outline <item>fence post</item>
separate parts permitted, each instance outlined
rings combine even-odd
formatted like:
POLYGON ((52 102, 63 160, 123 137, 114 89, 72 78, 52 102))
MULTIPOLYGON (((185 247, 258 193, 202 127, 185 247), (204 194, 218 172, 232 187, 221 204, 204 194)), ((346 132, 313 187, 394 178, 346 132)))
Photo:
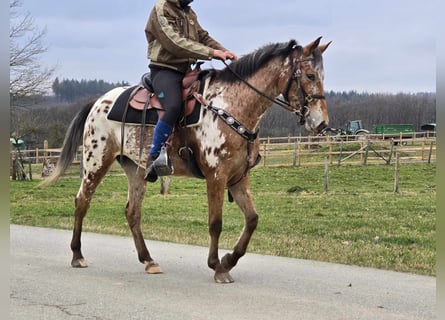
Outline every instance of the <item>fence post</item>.
POLYGON ((324 189, 325 193, 328 193, 329 187, 329 171, 328 158, 329 157, 325 156, 324 167, 325 165, 324 180, 324 189))
POLYGON ((394 139, 392 139, 391 142, 391 146, 388 160, 387 161, 388 166, 391 162, 392 157, 394 150, 394 139))
POLYGON ((393 191, 394 193, 398 193, 399 191, 399 155, 400 154, 396 153, 395 171, 394 178, 394 186, 393 191))
POLYGON ((44 145, 43 149, 44 147, 43 158, 43 162, 47 162, 46 161, 48 157, 48 140, 44 140, 44 145))
POLYGON ((365 150, 364 165, 368 165, 367 164, 369 149, 369 144, 370 142, 369 137, 366 142, 365 150))
POLYGON ((432 153, 433 147, 433 142, 431 142, 430 145, 429 153, 428 158, 428 164, 432 163, 431 162, 432 153))
POLYGON ((329 163, 332 164, 333 162, 333 150, 332 139, 328 134, 326 137, 326 141, 329 145, 329 163))
POLYGON ((294 147, 293 162, 293 167, 295 167, 297 162, 298 154, 298 144, 296 140, 294 143, 294 147))
POLYGON ((160 177, 160 194, 165 195, 170 193, 170 189, 171 179, 169 176, 164 176, 160 177))
POLYGON ((301 166, 302 151, 301 147, 302 149, 302 146, 301 139, 297 140, 299 141, 298 146, 298 160, 297 158, 298 162, 298 166, 301 166))
POLYGON ((266 167, 266 156, 267 158, 266 153, 266 144, 261 145, 263 146, 263 166, 266 167))
POLYGON ((343 139, 341 139, 340 144, 340 149, 339 153, 338 166, 342 165, 341 164, 343 152, 343 139))
POLYGON ((31 161, 28 161, 29 178, 30 181, 32 181, 32 168, 31 161))

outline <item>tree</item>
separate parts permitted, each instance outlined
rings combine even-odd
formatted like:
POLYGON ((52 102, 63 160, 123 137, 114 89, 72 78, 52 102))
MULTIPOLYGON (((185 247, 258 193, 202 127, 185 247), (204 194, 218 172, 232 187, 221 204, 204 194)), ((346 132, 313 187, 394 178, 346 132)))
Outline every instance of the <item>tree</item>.
POLYGON ((47 47, 43 45, 42 41, 46 33, 46 29, 39 29, 35 24, 35 22, 30 13, 21 13, 18 9, 22 4, 22 0, 10 0, 10 31, 9 36, 10 58, 10 97, 15 100, 45 93, 52 86, 50 81, 56 67, 47 68, 43 68, 40 63, 40 56, 47 51, 47 47))
POLYGON ((110 83, 103 80, 89 80, 83 79, 79 81, 74 79, 69 80, 67 79, 60 80, 57 77, 52 84, 52 89, 58 101, 74 102, 88 97, 92 97, 99 96, 114 88, 122 86, 129 86, 129 83, 124 81, 115 83, 110 83))

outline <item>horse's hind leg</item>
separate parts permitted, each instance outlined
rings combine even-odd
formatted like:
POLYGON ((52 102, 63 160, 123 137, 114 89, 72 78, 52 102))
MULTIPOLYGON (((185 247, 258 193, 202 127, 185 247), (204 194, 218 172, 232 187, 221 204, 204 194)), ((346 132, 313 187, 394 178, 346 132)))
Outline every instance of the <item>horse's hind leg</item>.
POLYGON ((146 183, 144 179, 144 170, 142 169, 137 170, 137 165, 129 159, 125 159, 122 165, 128 179, 128 195, 125 213, 128 224, 133 236, 134 241, 138 254, 139 262, 146 264, 146 272, 150 274, 162 273, 160 266, 152 259, 146 246, 141 229, 141 221, 142 203, 146 189, 146 183))
MULTIPOLYGON (((103 166, 100 170, 94 171, 84 170, 84 175, 82 179, 80 188, 75 199, 75 217, 71 247, 73 254, 72 262, 71 263, 72 267, 87 267, 87 264, 81 252, 81 236, 83 220, 89 208, 94 192, 110 166, 111 163, 106 166, 103 166)), ((84 168, 86 165, 84 162, 84 168)))
POLYGON ((242 211, 244 215, 245 219, 244 227, 240 237, 235 245, 233 252, 225 255, 221 260, 221 264, 225 270, 231 270, 237 263, 240 258, 245 254, 252 235, 258 223, 258 215, 254 206, 251 194, 249 188, 249 179, 247 175, 246 177, 235 185, 230 187, 229 189, 235 201, 242 211))
POLYGON ((86 183, 82 180, 81 186, 77 195, 75 199, 75 212, 74 214, 75 218, 71 243, 71 248, 73 255, 71 263, 72 267, 87 267, 87 264, 82 254, 81 249, 81 238, 82 226, 83 220, 89 208, 92 193, 88 196, 86 183))

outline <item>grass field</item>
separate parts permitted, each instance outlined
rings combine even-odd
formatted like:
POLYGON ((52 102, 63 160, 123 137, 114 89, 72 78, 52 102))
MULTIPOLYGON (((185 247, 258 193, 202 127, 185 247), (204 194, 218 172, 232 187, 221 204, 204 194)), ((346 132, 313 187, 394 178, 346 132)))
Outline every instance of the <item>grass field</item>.
MULTIPOLYGON (((259 224, 247 252, 253 252, 378 268, 435 276, 436 250, 435 234, 436 212, 436 201, 435 164, 424 164, 410 165, 404 164, 400 169, 400 184, 398 193, 393 193, 394 167, 386 165, 358 166, 330 166, 329 171, 329 193, 324 192, 324 167, 268 168, 257 168, 251 171, 251 188, 260 217, 259 224)), ((208 246, 207 205, 204 181, 195 179, 173 178, 169 195, 159 195, 159 183, 152 185, 144 200, 143 230, 146 240, 159 240, 208 246)), ((55 185, 42 189, 36 187, 39 181, 10 181, 10 222, 15 224, 72 229, 74 200, 79 184, 78 172, 74 171, 55 185)), ((124 214, 124 208, 127 194, 125 177, 116 169, 106 177, 96 193, 84 223, 84 231, 89 231, 130 236, 124 214)), ((243 227, 243 219, 237 205, 225 201, 223 231, 221 238, 221 248, 232 248, 243 227)), ((69 243, 67 243, 67 256, 70 256, 69 243)))

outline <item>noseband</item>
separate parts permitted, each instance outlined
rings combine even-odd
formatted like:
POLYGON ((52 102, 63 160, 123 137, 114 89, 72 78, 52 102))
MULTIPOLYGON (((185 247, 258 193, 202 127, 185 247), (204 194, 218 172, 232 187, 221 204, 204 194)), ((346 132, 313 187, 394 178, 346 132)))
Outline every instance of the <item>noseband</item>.
POLYGON ((293 46, 290 59, 291 65, 291 69, 290 76, 287 82, 286 89, 283 94, 284 100, 277 98, 272 98, 268 96, 263 92, 259 90, 244 79, 233 70, 230 65, 223 61, 224 65, 241 81, 261 96, 295 114, 300 118, 300 125, 302 125, 306 122, 307 113, 309 109, 307 104, 312 102, 315 99, 325 99, 325 95, 313 95, 307 94, 301 84, 301 77, 302 73, 301 68, 301 63, 307 61, 313 60, 313 58, 308 58, 302 59, 303 49, 301 46, 293 46), (293 82, 296 82, 298 93, 302 98, 303 103, 299 102, 297 106, 293 106, 289 101, 289 93, 293 82), (297 52, 296 58, 292 57, 294 50, 297 52))

